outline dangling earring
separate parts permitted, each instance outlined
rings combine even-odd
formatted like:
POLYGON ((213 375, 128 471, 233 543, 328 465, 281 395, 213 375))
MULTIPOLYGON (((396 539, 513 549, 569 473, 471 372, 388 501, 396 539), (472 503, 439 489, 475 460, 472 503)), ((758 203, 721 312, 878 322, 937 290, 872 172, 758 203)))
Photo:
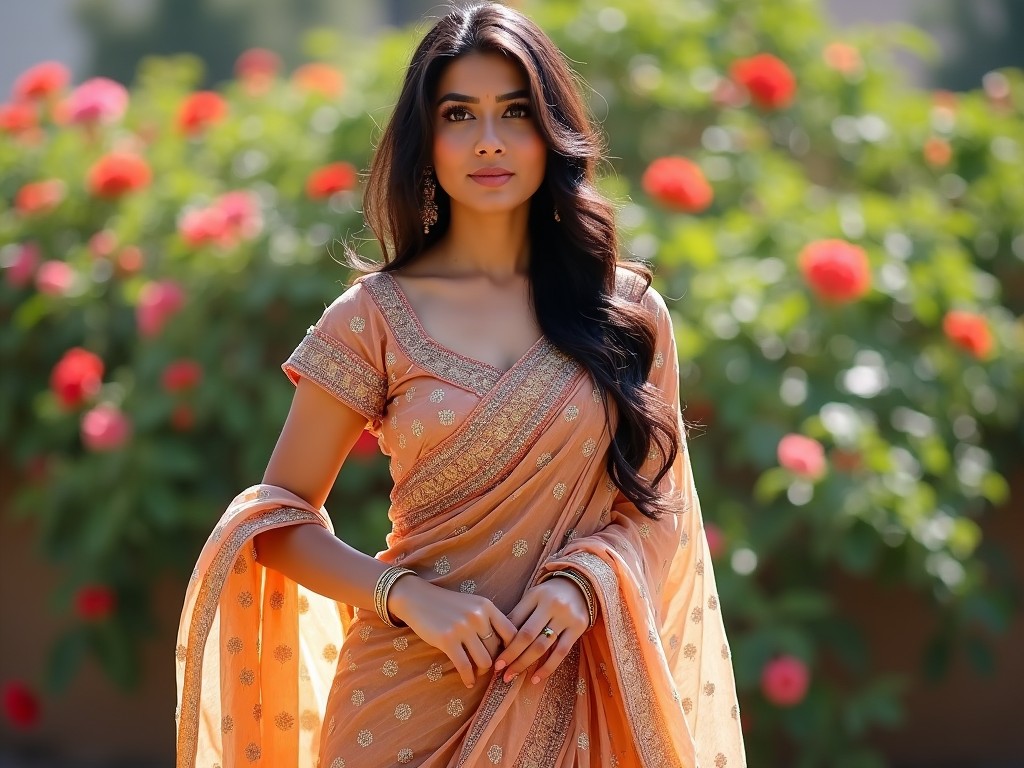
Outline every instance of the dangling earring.
POLYGON ((557 207, 555 207, 554 210, 554 219, 556 222, 560 222, 561 220, 557 207))
POLYGON ((433 177, 433 170, 431 166, 425 166, 422 177, 422 189, 423 205, 421 211, 421 216, 423 224, 423 230, 424 234, 429 234, 430 227, 437 223, 438 217, 438 208, 435 200, 436 184, 433 177))

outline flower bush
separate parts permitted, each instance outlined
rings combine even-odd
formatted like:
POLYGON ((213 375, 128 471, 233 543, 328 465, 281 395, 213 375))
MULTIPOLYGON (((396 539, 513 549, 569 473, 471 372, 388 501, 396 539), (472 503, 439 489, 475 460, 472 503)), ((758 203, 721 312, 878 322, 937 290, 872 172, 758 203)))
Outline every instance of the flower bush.
MULTIPOLYGON (((842 571, 871 584, 902 582, 929 597, 942 627, 925 661, 934 674, 962 648, 983 665, 986 635, 1004 628, 1011 606, 980 542, 980 518, 1008 497, 1004 474, 1021 453, 1024 220, 1024 80, 1014 71, 991 73, 975 93, 916 92, 895 77, 888 47, 896 33, 836 37, 806 1, 687 3, 685 12, 651 0, 589 4, 556 0, 526 7, 581 67, 616 160, 603 189, 617 202, 625 252, 652 261, 674 316, 693 459, 731 641, 751 760, 773 765, 797 750, 801 765, 880 765, 865 743, 870 728, 899 722, 901 681, 873 670, 859 629, 840 614, 827 586, 842 571)), ((4 460, 21 474, 14 512, 33 518, 43 549, 65 574, 55 602, 66 610, 66 632, 56 639, 47 681, 59 690, 89 652, 122 684, 133 681, 137 646, 148 630, 147 598, 154 579, 168 568, 185 577, 213 521, 237 490, 259 480, 288 406, 292 388, 276 369, 349 277, 330 257, 339 238, 373 256, 359 213, 359 170, 367 168, 379 110, 392 103, 411 32, 366 41, 311 39, 320 59, 286 75, 272 53, 253 49, 238 60, 235 80, 214 91, 196 91, 201 64, 189 56, 146 60, 130 90, 88 81, 73 89, 62 65, 49 62, 25 73, 0 111, 0 423, 4 460)), ((384 536, 390 479, 371 435, 357 442, 328 502, 342 537, 372 553, 384 536)), ((36 719, 32 689, 17 681, 5 689, 5 708, 26 724, 36 719)))

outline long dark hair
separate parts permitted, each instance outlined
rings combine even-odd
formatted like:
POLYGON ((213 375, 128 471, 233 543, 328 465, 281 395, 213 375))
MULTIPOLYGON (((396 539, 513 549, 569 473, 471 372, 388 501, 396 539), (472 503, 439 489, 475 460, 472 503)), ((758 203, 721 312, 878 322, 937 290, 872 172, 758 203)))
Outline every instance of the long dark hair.
POLYGON ((541 330, 554 345, 585 367, 603 394, 607 420, 609 397, 617 409, 618 421, 608 458, 608 472, 619 489, 645 515, 653 518, 679 508, 655 488, 670 467, 678 452, 679 432, 676 408, 666 405, 646 381, 654 359, 656 325, 651 313, 637 303, 615 296, 616 265, 632 270, 650 286, 651 272, 644 264, 618 261, 613 209, 595 188, 596 169, 603 150, 601 138, 589 119, 572 71, 555 45, 532 21, 513 9, 492 2, 450 12, 432 27, 415 50, 395 109, 377 146, 364 196, 364 216, 384 252, 384 266, 365 261, 349 250, 348 264, 363 272, 395 270, 412 261, 444 236, 450 222, 450 201, 441 187, 437 187, 438 222, 423 234, 419 198, 423 169, 432 163, 433 105, 441 73, 456 58, 471 52, 502 54, 519 64, 529 83, 531 110, 548 148, 545 180, 531 200, 529 228, 532 255, 528 269, 533 304, 541 330), (655 446, 663 462, 651 481, 638 473, 655 446), (561 221, 553 220, 556 207, 561 221))

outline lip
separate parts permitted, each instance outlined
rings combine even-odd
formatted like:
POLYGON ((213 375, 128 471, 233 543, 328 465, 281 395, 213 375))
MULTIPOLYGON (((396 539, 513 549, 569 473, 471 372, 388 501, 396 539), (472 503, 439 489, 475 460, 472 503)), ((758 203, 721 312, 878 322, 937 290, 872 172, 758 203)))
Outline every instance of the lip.
POLYGON ((510 171, 500 167, 489 167, 487 168, 483 168, 470 174, 470 176, 477 177, 510 176, 514 174, 510 171))
POLYGON ((473 181, 483 186, 490 187, 497 187, 502 186, 508 182, 514 174, 512 172, 500 167, 487 168, 481 169, 468 175, 473 181))

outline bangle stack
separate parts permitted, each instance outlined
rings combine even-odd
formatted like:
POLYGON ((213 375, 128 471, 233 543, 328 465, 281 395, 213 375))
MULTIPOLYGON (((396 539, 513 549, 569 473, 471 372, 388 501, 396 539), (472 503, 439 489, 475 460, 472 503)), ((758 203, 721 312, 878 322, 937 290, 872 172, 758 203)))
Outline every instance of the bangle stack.
POLYGON ((551 572, 544 580, 549 578, 560 577, 568 578, 574 582, 584 594, 587 604, 589 616, 589 628, 592 628, 595 622, 596 614, 596 610, 594 594, 589 582, 584 576, 574 569, 569 568, 551 572))
POLYGON ((381 574, 376 583, 374 591, 374 606, 377 614, 382 621, 389 626, 394 627, 404 626, 404 624, 396 623, 389 613, 387 605, 390 590, 398 579, 407 574, 416 574, 411 569, 395 566, 390 566, 381 574))

